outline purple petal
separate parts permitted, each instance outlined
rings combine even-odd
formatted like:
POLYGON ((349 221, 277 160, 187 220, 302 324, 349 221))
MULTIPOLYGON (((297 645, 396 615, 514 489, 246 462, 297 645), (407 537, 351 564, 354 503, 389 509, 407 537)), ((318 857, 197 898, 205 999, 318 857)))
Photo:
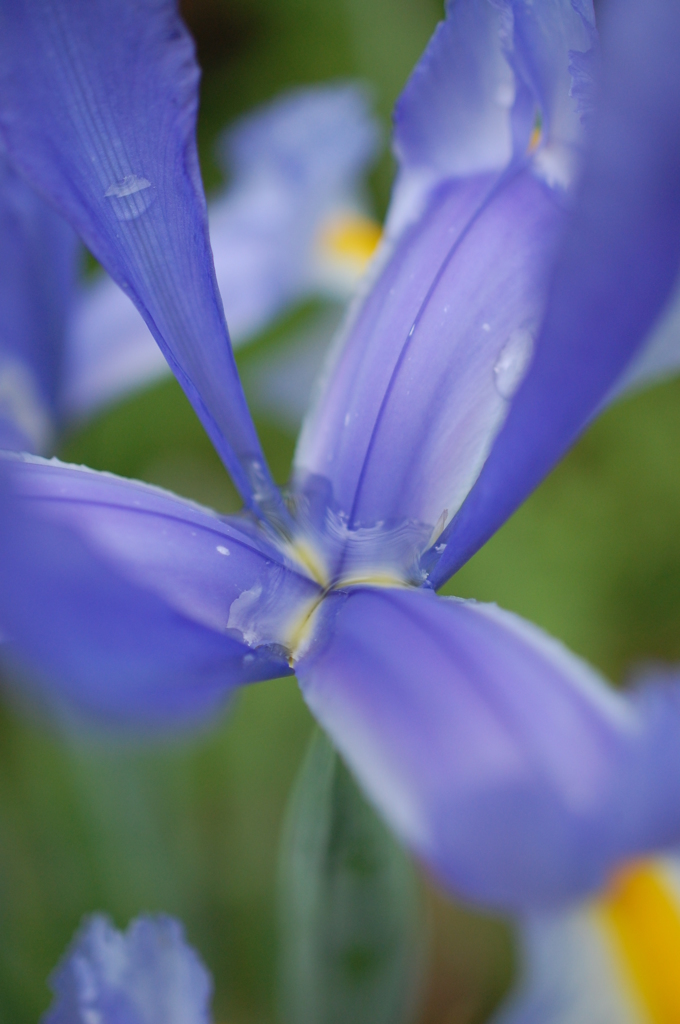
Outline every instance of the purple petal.
POLYGON ((332 487, 334 506, 352 529, 413 520, 439 530, 458 508, 477 477, 531 354, 533 336, 542 313, 546 277, 564 214, 551 191, 526 170, 497 181, 494 176, 474 177, 440 186, 420 222, 404 234, 353 323, 318 402, 304 426, 296 456, 297 476, 302 488, 307 476, 326 478, 332 487))
POLYGON ((448 546, 431 580, 438 587, 487 540, 541 480, 585 426, 645 340, 648 331, 670 295, 680 263, 680 136, 673 127, 680 121, 680 8, 663 0, 643 4, 633 0, 622 0, 607 7, 603 38, 605 65, 601 102, 594 124, 592 143, 574 215, 557 262, 550 298, 534 361, 481 475, 445 540, 448 546))
POLYGON ((56 998, 51 1008, 42 1019, 43 1024, 146 1024, 209 1024, 212 987, 210 976, 195 951, 186 943, 182 927, 177 921, 164 915, 138 917, 132 922, 125 933, 118 931, 104 915, 95 915, 84 922, 68 952, 49 981, 56 998))
POLYGON ((191 42, 171 0, 130 0, 124 3, 94 0, 29 0, 23 3, 4 3, 0 9, 0 128, 11 157, 34 186, 48 197, 81 234, 87 245, 138 306, 247 502, 253 507, 276 498, 237 375, 214 274, 194 138, 198 76, 191 42))
POLYGON ((222 518, 155 488, 59 463, 36 460, 10 462, 12 493, 3 496, 1 543, 0 623, 13 648, 42 681, 43 692, 104 718, 150 724, 195 717, 213 710, 236 685, 290 673, 280 644, 288 622, 319 592, 315 584, 286 567, 246 523, 222 518))
POLYGON ((0 154, 0 305, 3 314, 0 332, 0 447, 20 450, 43 451, 49 447, 60 413, 60 387, 66 324, 75 291, 76 257, 76 237, 71 229, 11 168, 4 156, 0 154))
POLYGON ((395 829, 453 891, 476 901, 506 908, 540 907, 571 899, 600 885, 615 861, 680 836, 680 779, 677 687, 663 700, 629 701, 611 691, 591 669, 535 627, 493 606, 440 598, 425 590, 357 588, 325 598, 307 653, 296 668, 305 699, 379 809, 395 829))

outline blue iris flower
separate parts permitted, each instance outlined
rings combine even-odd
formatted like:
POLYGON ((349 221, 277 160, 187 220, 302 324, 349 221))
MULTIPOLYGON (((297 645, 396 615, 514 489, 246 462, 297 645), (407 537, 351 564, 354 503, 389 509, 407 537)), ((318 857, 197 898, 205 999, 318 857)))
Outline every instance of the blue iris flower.
POLYGON ((72 945, 50 980, 56 1000, 42 1019, 43 1024, 187 1024, 210 1024, 211 979, 199 957, 185 941, 181 924, 165 915, 139 917, 132 922, 125 933, 120 933, 104 915, 94 915, 83 924, 72 945))
POLYGON ((198 77, 191 43, 169 0, 5 0, 0 5, 0 131, 10 158, 36 189, 50 199, 139 308, 243 497, 247 513, 226 518, 146 485, 34 458, 5 460, 2 504, 0 622, 13 650, 52 694, 108 721, 154 725, 190 721, 213 712, 241 684, 295 672, 306 700, 387 822, 450 888, 477 900, 513 909, 551 905, 599 886, 616 860, 678 840, 680 833, 680 755, 677 689, 657 684, 628 697, 616 694, 586 665, 529 623, 492 605, 438 597, 434 592, 477 550, 537 484, 626 376, 672 290, 680 259, 680 11, 666 0, 612 2, 601 75, 592 9, 588 0, 453 0, 397 105, 395 142, 400 168, 382 247, 341 337, 299 442, 291 488, 285 500, 271 478, 236 374, 210 251, 194 138, 198 77))

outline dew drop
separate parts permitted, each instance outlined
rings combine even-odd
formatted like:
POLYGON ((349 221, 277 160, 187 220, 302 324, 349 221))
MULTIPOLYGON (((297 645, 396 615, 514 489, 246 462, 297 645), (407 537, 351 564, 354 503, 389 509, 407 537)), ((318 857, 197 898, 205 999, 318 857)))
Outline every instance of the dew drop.
POLYGON ((495 384, 498 392, 505 399, 511 398, 524 377, 533 353, 534 340, 532 335, 528 330, 520 328, 512 331, 496 362, 494 369, 495 384))
POLYGON ((256 660, 255 655, 253 654, 248 654, 243 657, 243 664, 246 665, 250 664, 256 660))
POLYGON ((482 324, 482 330, 486 332, 490 332, 491 328, 490 324, 486 322, 482 324))
POLYGON ((230 556, 230 551, 227 547, 220 545, 219 544, 216 548, 217 552, 222 555, 226 556, 230 556))
POLYGON ((135 219, 147 210, 153 201, 155 194, 150 181, 143 177, 134 174, 126 176, 121 180, 110 185, 104 195, 113 202, 114 211, 119 220, 127 221, 135 219))

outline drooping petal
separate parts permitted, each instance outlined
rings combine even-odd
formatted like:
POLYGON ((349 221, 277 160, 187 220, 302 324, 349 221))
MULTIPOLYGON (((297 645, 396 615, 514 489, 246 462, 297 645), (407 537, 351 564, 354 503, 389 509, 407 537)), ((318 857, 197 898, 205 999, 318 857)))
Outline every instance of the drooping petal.
POLYGON ((680 1014, 680 978, 677 967, 680 956, 680 864, 676 855, 630 864, 617 872, 604 890, 593 900, 550 914, 530 915, 520 923, 520 979, 515 991, 492 1019, 492 1024, 621 1024, 646 1024, 650 1021, 671 1022, 680 1014))
POLYGON ((132 921, 126 932, 119 932, 104 915, 95 915, 85 921, 69 950, 49 981, 56 1000, 42 1019, 42 1024, 167 1024, 209 1024, 212 983, 208 972, 197 954, 186 942, 182 927, 177 921, 164 915, 138 917, 132 921))
POLYGON ((5 639, 38 677, 42 693, 108 720, 151 725, 196 717, 213 710, 236 685, 290 673, 282 649, 286 625, 319 590, 310 581, 287 568, 247 524, 225 519, 157 489, 104 474, 39 460, 5 462, 11 473, 11 491, 4 494, 2 513, 0 621, 5 639))
POLYGON ((325 477, 331 484, 333 506, 352 529, 413 520, 440 529, 458 508, 478 475, 532 353, 533 337, 542 314, 546 275, 563 219, 563 211, 551 190, 524 169, 497 182, 489 175, 452 182, 437 189, 426 215, 401 237, 390 259, 351 325, 315 407, 304 426, 295 458, 299 485, 304 489, 306 477, 325 477))
POLYGON ((440 598, 425 590, 355 588, 325 598, 306 651, 296 668, 305 699, 387 821, 453 891, 482 903, 514 909, 555 905, 598 887, 617 860, 680 837, 677 686, 670 701, 631 702, 608 689, 595 672, 535 627, 493 606, 440 598))
POLYGON ((278 504, 236 372, 216 283, 208 238, 206 213, 194 140, 198 76, 191 41, 171 0, 132 0, 113 4, 106 0, 31 0, 18 4, 6 1, 0 7, 0 129, 10 156, 32 184, 50 200, 76 228, 95 255, 138 306, 247 502, 254 507, 269 501, 278 504))
MULTIPOLYGON (((233 346, 244 344, 287 306, 311 293, 331 291, 335 297, 348 298, 370 255, 370 241, 377 242, 377 228, 366 218, 362 196, 363 176, 377 148, 378 129, 369 112, 363 92, 355 85, 330 85, 296 90, 247 116, 225 136, 222 145, 229 184, 222 195, 208 206, 210 233, 218 285, 227 314, 233 346), (338 251, 337 238, 346 240, 352 230, 355 236, 353 249, 338 251)), ((73 415, 81 415, 133 388, 148 383, 167 372, 167 366, 142 319, 125 294, 107 276, 84 294, 73 323, 66 365, 67 406, 73 415)))
POLYGON ((60 387, 66 326, 75 292, 76 258, 76 237, 70 227, 12 169, 4 155, 0 152, 0 307, 2 314, 0 329, 0 448, 45 452, 49 446, 60 414, 60 387))
POLYGON ((448 546, 431 579, 437 587, 483 544, 541 480, 584 427, 626 369, 670 295, 680 265, 680 137, 674 127, 680 119, 680 8, 661 0, 642 5, 634 0, 621 0, 606 7, 603 34, 604 66, 601 100, 595 116, 590 149, 574 215, 557 260, 549 303, 533 362, 482 473, 448 534, 441 538, 448 546))

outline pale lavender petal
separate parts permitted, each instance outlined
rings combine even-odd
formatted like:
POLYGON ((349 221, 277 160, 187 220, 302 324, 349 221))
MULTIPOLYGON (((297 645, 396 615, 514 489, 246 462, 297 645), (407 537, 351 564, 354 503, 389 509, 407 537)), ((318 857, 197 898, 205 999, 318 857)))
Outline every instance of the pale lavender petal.
POLYGON ((356 588, 327 597, 318 615, 308 649, 296 668, 305 699, 387 821, 454 892, 479 902, 514 909, 558 904, 599 887, 616 861, 680 837, 680 698, 677 687, 632 702, 610 690, 594 671, 537 628, 494 606, 441 598, 426 590, 356 588))
POLYGON ((4 637, 38 678, 41 693, 106 720, 149 725, 193 719, 217 708, 235 685, 290 672, 280 641, 287 623, 319 592, 315 584, 286 567, 246 521, 227 520, 160 490, 104 474, 35 459, 5 463, 11 471, 12 492, 4 494, 2 503, 0 617, 4 637))
POLYGON ((438 587, 506 520, 568 448, 624 373, 671 294, 680 262, 680 136, 674 127, 680 122, 680 7, 660 0, 642 4, 633 0, 621 0, 606 7, 603 34, 604 67, 601 102, 593 123, 592 144, 573 218, 558 258, 549 302, 535 357, 485 467, 445 541, 448 546, 431 579, 438 587))
POLYGON ((0 447, 43 452, 50 446, 61 412, 62 361, 67 320, 75 294, 76 268, 76 236, 64 220, 55 213, 11 167, 0 152, 0 308, 2 312, 0 331, 0 447))
POLYGON ((460 505, 477 477, 532 354, 533 339, 542 314, 547 274, 564 214, 552 191, 526 170, 496 181, 493 176, 474 177, 438 187, 426 215, 401 237, 390 259, 352 323, 313 410, 304 425, 296 456, 297 485, 304 489, 306 479, 322 477, 331 482, 333 507, 352 530, 413 520, 439 531, 460 505))
POLYGON ((81 234, 87 245, 138 306, 247 502, 254 507, 270 502, 282 508, 268 474, 237 375, 215 279, 194 137, 198 76, 191 41, 171 0, 54 0, 29 0, 0 6, 0 129, 11 157, 34 186, 50 199, 81 234))
POLYGON ((186 942, 182 927, 177 921, 164 915, 137 917, 124 932, 118 931, 105 915, 95 915, 85 921, 69 950, 49 981, 56 1000, 42 1019, 43 1024, 185 1024, 209 1024, 212 983, 208 972, 197 954, 186 942))

